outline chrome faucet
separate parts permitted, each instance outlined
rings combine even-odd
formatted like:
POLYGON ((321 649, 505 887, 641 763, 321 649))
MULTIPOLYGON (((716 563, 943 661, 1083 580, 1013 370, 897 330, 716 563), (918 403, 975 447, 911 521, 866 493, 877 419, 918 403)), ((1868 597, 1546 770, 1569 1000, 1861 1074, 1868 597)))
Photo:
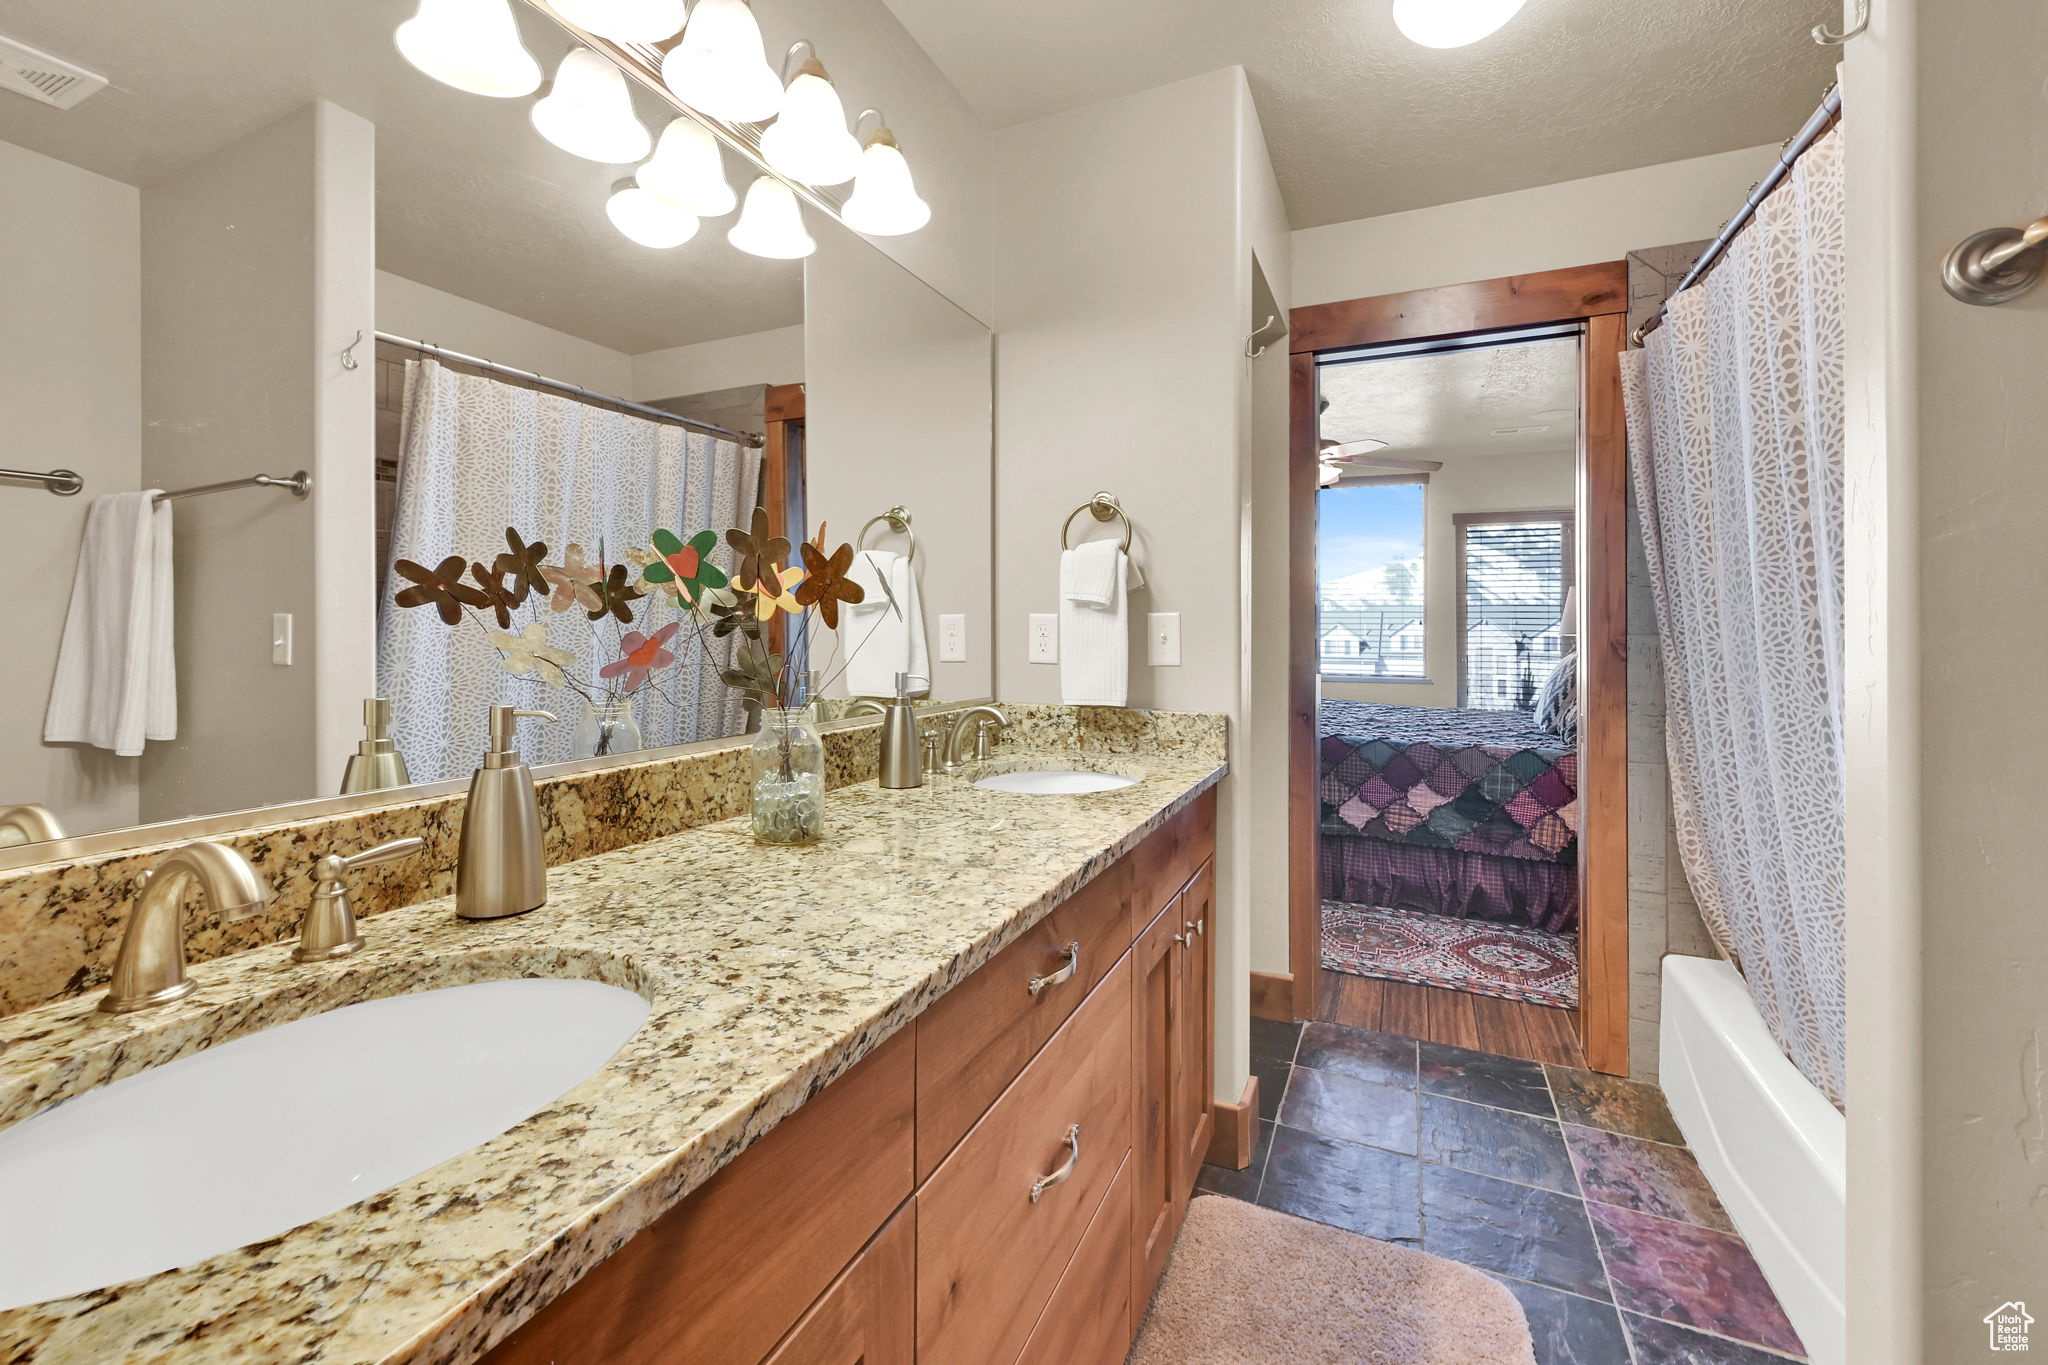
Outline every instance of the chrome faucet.
POLYGON ((191 993, 196 984, 185 975, 183 904, 188 884, 196 881, 203 896, 228 922, 252 918, 273 895, 265 878, 238 851, 216 842, 196 841, 170 849, 157 862, 143 882, 120 947, 109 988, 97 1007, 101 1012, 122 1013, 169 1003, 191 993))
POLYGON ((961 750, 970 722, 974 722, 975 761, 986 761, 990 756, 988 729, 992 724, 998 731, 1006 729, 1007 719, 998 709, 988 705, 977 705, 960 712, 954 719, 950 735, 945 746, 945 765, 948 771, 956 770, 965 763, 961 750))
POLYGON ((45 807, 36 802, 0 807, 0 847, 62 839, 65 834, 55 816, 45 807))
POLYGON ((879 717, 886 715, 886 708, 881 701, 870 698, 859 698, 850 702, 841 714, 840 719, 850 719, 856 715, 871 712, 879 717))

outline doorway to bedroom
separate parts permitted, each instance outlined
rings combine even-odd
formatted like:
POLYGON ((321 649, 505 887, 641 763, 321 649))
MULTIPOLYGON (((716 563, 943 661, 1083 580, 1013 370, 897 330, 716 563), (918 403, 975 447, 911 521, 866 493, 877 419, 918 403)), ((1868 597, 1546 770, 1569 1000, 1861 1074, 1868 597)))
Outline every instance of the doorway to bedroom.
POLYGON ((1316 613, 1319 946, 1322 970, 1571 1012, 1579 1006, 1578 763, 1573 680, 1578 629, 1574 585, 1581 335, 1577 324, 1325 351, 1317 356, 1316 613))

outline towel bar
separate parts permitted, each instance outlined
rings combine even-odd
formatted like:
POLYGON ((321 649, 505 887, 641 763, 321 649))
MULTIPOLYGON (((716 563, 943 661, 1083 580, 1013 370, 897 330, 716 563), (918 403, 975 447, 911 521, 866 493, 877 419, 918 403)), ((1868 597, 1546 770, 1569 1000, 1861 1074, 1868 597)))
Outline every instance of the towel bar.
POLYGON ((77 472, 67 469, 54 469, 46 472, 0 468, 0 478, 39 482, 43 484, 48 492, 61 496, 71 496, 81 491, 84 486, 84 479, 77 472))

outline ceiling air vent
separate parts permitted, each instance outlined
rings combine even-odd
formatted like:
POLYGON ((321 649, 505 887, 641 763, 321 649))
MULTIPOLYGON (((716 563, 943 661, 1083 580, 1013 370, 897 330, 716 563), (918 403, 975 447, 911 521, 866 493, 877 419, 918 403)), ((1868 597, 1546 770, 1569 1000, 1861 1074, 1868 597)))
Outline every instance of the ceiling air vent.
POLYGON ((106 78, 7 38, 0 36, 0 89, 24 95, 60 109, 69 109, 108 85, 106 78))

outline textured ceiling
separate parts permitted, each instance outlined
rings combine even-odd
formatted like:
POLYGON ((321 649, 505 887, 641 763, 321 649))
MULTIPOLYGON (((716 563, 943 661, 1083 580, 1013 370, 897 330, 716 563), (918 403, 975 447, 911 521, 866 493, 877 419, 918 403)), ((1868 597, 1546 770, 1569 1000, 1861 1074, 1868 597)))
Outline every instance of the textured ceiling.
MULTIPOLYGON (((531 99, 493 100, 454 91, 418 73, 398 56, 390 35, 417 0, 181 0, 174 4, 78 4, 63 0, 0 0, 0 33, 109 77, 112 85, 67 113, 0 91, 0 138, 131 184, 146 185, 321 96, 376 123, 378 264, 386 270, 630 354, 802 322, 802 262, 764 261, 728 246, 720 219, 680 248, 658 252, 629 243, 612 228, 602 209, 611 184, 631 169, 602 166, 563 153, 539 137, 528 120, 531 99)), ((569 40, 543 16, 516 5, 526 44, 550 73, 569 40)), ((665 121, 648 96, 642 117, 653 128, 665 121)), ((812 216, 812 232, 841 230, 812 216)))
POLYGON ((1470 198, 1786 139, 1820 101, 1837 50, 1815 46, 1807 32, 1815 22, 1840 20, 1839 0, 1532 0, 1502 31, 1470 47, 1436 51, 1409 42, 1392 25, 1389 0, 991 0, 886 0, 906 27, 980 112, 998 128, 1236 64, 1245 66, 1294 227, 1301 228, 1470 198))
MULTIPOLYGON (((1577 339, 1565 338, 1505 346, 1325 365, 1318 368, 1319 391, 1329 405, 1322 415, 1321 436, 1341 443, 1368 438, 1388 441, 1388 448, 1373 454, 1398 459, 1455 460, 1462 457, 1543 453, 1576 446, 1577 339)), ((1374 472, 1361 463, 1359 473, 1374 472)))

